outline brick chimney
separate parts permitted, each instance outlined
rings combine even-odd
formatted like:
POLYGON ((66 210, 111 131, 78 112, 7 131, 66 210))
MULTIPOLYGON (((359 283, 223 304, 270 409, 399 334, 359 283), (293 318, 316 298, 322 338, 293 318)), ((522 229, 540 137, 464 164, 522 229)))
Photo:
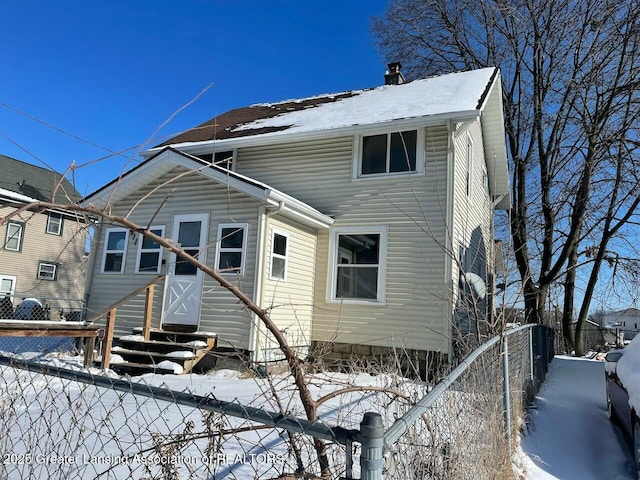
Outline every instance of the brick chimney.
POLYGON ((400 70, 401 70, 402 66, 400 62, 395 62, 388 64, 388 70, 385 74, 384 79, 385 77, 385 85, 399 85, 405 82, 405 80, 400 70))

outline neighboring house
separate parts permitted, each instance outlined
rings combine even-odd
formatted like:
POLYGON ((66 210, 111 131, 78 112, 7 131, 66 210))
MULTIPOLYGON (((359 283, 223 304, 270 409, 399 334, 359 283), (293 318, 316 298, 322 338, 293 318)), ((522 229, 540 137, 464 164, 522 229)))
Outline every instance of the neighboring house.
POLYGON ((54 209, 46 209, 42 211, 25 210, 17 215, 9 216, 17 210, 35 201, 66 203, 79 201, 80 197, 69 181, 56 172, 23 162, 0 154, 0 218, 7 220, 0 226, 0 296, 9 295, 15 308, 23 298, 31 297, 37 299, 51 308, 51 318, 58 318, 61 309, 66 314, 81 311, 85 279, 83 264, 85 249, 85 223, 73 215, 54 209))
MULTIPOLYGON (((144 153, 145 162, 88 196, 83 203, 104 206, 108 201, 112 214, 128 215, 129 219, 175 241, 224 274, 269 313, 291 343, 303 352, 313 344, 339 357, 352 354, 383 355, 395 347, 425 356, 426 352, 452 353, 455 312, 461 305, 459 290, 470 290, 484 311, 491 312, 494 256, 493 212, 510 206, 508 173, 499 69, 489 68, 414 81, 369 89, 234 109, 144 153), (469 288, 459 288, 461 278, 469 288)), ((258 361, 276 358, 279 350, 236 298, 190 266, 129 230, 103 222, 97 236, 88 300, 90 309, 98 312, 150 280, 150 275, 168 275, 154 308, 155 327, 173 328, 177 326, 216 332, 222 344, 250 352, 258 361)), ((116 331, 121 334, 142 323, 142 303, 117 314, 116 331)))
POLYGON ((640 331, 640 310, 633 308, 627 308, 622 310, 608 313, 605 313, 602 318, 603 326, 606 328, 619 330, 619 331, 624 333, 624 338, 628 340, 634 338, 640 331))

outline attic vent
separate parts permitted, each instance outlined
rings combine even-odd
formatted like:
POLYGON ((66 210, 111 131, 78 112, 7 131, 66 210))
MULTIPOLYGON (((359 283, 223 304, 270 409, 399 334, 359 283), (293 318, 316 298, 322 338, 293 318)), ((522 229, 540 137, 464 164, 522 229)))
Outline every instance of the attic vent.
POLYGON ((385 85, 399 85, 405 82, 405 80, 400 70, 401 70, 402 66, 400 62, 395 62, 388 64, 388 70, 385 74, 384 79, 385 77, 385 85))

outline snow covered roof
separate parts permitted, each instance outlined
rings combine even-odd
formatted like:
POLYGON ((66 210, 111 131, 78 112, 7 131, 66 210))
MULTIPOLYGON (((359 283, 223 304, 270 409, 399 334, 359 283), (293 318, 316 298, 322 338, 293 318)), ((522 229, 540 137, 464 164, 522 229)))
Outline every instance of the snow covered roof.
POLYGON ((25 202, 29 203, 37 201, 36 199, 17 193, 6 189, 0 188, 0 197, 2 197, 20 202, 25 202))
POLYGON ((368 126, 396 121, 443 115, 451 117, 462 115, 477 114, 482 107, 488 91, 498 72, 495 67, 437 76, 398 85, 387 85, 370 89, 331 94, 267 104, 258 104, 229 111, 175 137, 162 144, 178 146, 189 143, 257 136, 276 137, 361 126, 368 126))

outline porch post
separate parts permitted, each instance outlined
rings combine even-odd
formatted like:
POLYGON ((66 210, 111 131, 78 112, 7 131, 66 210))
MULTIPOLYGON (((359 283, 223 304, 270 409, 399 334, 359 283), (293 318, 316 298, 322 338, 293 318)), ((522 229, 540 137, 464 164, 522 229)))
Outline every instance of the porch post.
POLYGON ((153 302, 155 286, 155 283, 153 283, 148 286, 146 290, 146 294, 144 316, 142 332, 146 342, 150 339, 150 333, 153 302))
POLYGON ((116 307, 108 311, 106 322, 104 340, 103 338, 102 353, 101 368, 105 369, 109 368, 111 351, 113 339, 113 335, 115 322, 116 312, 116 307))

